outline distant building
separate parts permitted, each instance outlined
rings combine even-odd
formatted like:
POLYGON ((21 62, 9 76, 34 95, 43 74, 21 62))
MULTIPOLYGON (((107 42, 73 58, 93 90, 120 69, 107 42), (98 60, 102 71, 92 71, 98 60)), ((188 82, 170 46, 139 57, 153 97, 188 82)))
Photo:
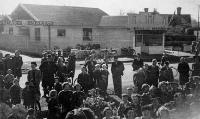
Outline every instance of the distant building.
MULTIPOLYGON (((156 11, 152 12, 148 12, 148 8, 145 8, 143 12, 139 12, 139 14, 130 13, 125 16, 110 16, 103 11, 97 8, 74 7, 68 6, 58 6, 40 5, 24 4, 20 4, 11 14, 0 21, 0 24, 4 25, 3 33, 0 37, 0 47, 4 47, 15 48, 21 49, 27 52, 36 52, 38 53, 45 49, 57 47, 61 48, 74 47, 79 44, 83 45, 86 44, 99 44, 101 48, 115 48, 119 50, 119 52, 121 48, 127 48, 129 47, 135 49, 139 53, 143 52, 150 54, 161 54, 164 50, 166 42, 166 34, 171 35, 167 31, 171 28, 177 26, 177 19, 175 15, 171 14, 160 14, 156 11)), ((191 24, 191 20, 187 20, 188 18, 191 19, 189 15, 184 15, 188 17, 182 18, 189 24, 191 24)), ((170 32, 173 33, 174 31, 170 32)))

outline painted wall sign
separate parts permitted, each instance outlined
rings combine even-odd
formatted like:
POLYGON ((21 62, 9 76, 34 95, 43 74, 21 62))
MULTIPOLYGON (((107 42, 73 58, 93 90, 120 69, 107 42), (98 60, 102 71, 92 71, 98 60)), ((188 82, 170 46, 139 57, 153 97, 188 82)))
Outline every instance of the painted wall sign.
POLYGON ((25 21, 0 21, 0 25, 27 25, 40 26, 47 26, 55 24, 51 21, 27 21, 23 20, 25 21))

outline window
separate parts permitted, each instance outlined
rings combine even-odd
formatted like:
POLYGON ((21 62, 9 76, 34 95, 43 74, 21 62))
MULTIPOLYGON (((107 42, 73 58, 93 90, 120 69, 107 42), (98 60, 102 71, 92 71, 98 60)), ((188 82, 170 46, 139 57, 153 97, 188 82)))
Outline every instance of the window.
POLYGON ((66 33, 65 29, 57 29, 57 36, 60 37, 65 37, 66 33))
POLYGON ((92 28, 83 28, 83 40, 86 41, 91 41, 92 39, 92 28))
POLYGON ((40 40, 40 28, 35 28, 35 40, 40 40))
POLYGON ((9 27, 9 34, 12 35, 13 35, 13 27, 9 27))
POLYGON ((135 35, 135 46, 138 47, 142 46, 142 37, 144 36, 140 35, 135 35))

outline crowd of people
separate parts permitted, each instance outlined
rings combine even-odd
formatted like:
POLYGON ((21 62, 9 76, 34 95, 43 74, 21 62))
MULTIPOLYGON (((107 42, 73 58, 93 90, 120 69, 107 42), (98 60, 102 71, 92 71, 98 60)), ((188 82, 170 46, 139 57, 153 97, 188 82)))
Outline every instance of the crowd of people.
MULTIPOLYGON (((94 53, 91 53, 81 68, 81 73, 77 75, 79 76, 74 78, 76 63, 76 57, 74 53, 71 53, 67 58, 63 58, 61 50, 56 54, 51 51, 44 52, 41 61, 41 65, 37 68, 37 62, 31 62, 31 70, 28 72, 26 86, 22 90, 19 84, 20 78, 22 76, 21 69, 23 62, 19 51, 15 51, 15 56, 12 57, 8 54, 1 58, 0 67, 1 72, 0 81, 0 85, 1 92, 0 98, 1 104, 5 104, 11 107, 21 104, 23 104, 28 113, 27 113, 25 118, 30 119, 35 119, 39 118, 34 110, 41 110, 40 101, 42 96, 46 99, 48 110, 47 119, 188 119, 197 115, 200 107, 200 76, 190 76, 190 67, 183 57, 181 58, 177 70, 180 75, 178 81, 174 79, 174 75, 167 57, 164 53, 159 64, 156 59, 152 59, 152 65, 144 64, 139 53, 132 63, 134 73, 132 86, 123 91, 122 82, 123 84, 122 77, 124 74, 125 67, 123 62, 119 61, 117 56, 114 56, 114 60, 111 65, 111 73, 108 69, 109 63, 107 59, 100 63, 96 61, 94 53), (112 74, 114 89, 114 93, 119 99, 112 99, 107 92, 108 88, 108 76, 112 74), (41 97, 40 82, 42 83, 43 92, 41 97)), ((4 119, 22 119, 15 115, 11 114, 4 119)))

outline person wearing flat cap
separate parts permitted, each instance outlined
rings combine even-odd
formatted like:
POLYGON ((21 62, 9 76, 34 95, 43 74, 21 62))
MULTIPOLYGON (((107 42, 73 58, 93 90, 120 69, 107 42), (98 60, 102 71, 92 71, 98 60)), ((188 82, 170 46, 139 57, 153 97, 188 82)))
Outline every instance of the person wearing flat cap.
POLYGON ((23 64, 23 61, 21 56, 20 55, 20 51, 18 50, 15 51, 15 55, 12 59, 13 67, 12 71, 13 69, 13 73, 15 77, 16 78, 20 79, 22 75, 22 71, 21 68, 23 64))
POLYGON ((122 100, 119 105, 118 109, 118 113, 121 118, 125 117, 124 116, 124 112, 127 107, 131 107, 132 106, 131 102, 128 101, 128 94, 122 94, 122 100))
POLYGON ((148 69, 149 73, 147 81, 147 84, 151 85, 149 86, 154 85, 156 88, 158 86, 159 72, 159 68, 157 64, 157 60, 155 59, 152 60, 152 64, 151 67, 150 65, 148 69))
POLYGON ((39 101, 40 99, 40 94, 41 96, 40 91, 40 90, 39 86, 42 78, 41 71, 40 70, 35 67, 37 67, 37 63, 35 62, 31 62, 31 70, 29 71, 28 72, 27 78, 31 85, 31 83, 32 83, 34 87, 35 91, 34 97, 35 95, 35 100, 39 108, 41 109, 39 101))
POLYGON ((48 95, 50 90, 53 88, 55 80, 54 79, 54 75, 56 75, 56 73, 58 69, 58 68, 55 62, 52 60, 52 56, 50 54, 47 56, 47 58, 48 56, 47 61, 45 61, 41 64, 39 68, 42 74, 42 85, 44 92, 44 96, 42 97, 46 97, 46 95, 48 95))
POLYGON ((122 83, 121 76, 123 75, 124 67, 123 63, 120 61, 118 61, 118 57, 116 56, 114 56, 114 62, 112 64, 111 69, 113 80, 114 87, 114 91, 117 96, 121 98, 122 90, 122 83))

